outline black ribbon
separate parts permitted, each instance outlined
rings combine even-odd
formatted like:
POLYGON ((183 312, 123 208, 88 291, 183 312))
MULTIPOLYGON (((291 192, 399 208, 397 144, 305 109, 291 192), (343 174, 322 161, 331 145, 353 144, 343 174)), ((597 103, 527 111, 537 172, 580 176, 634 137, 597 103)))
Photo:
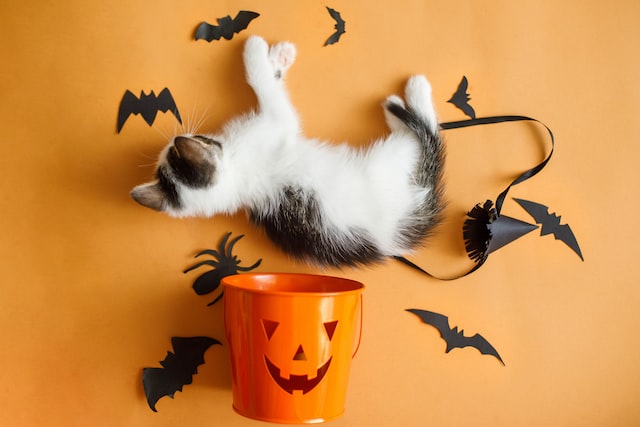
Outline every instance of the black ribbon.
MULTIPOLYGON (((537 123, 543 126, 549 134, 551 142, 551 148, 549 153, 543 161, 537 165, 525 171, 513 180, 496 198, 493 216, 499 217, 505 200, 508 193, 513 186, 523 182, 536 175, 548 164, 553 154, 555 146, 555 138, 550 128, 539 120, 526 116, 510 115, 477 118, 452 122, 441 123, 439 127, 443 130, 458 129, 468 127, 503 123, 527 121, 537 123)), ((441 280, 454 280, 468 275, 479 269, 485 262, 489 258, 487 253, 484 257, 479 257, 473 268, 461 275, 450 278, 444 278, 433 275, 406 258, 401 256, 393 257, 397 260, 433 278, 441 280)))

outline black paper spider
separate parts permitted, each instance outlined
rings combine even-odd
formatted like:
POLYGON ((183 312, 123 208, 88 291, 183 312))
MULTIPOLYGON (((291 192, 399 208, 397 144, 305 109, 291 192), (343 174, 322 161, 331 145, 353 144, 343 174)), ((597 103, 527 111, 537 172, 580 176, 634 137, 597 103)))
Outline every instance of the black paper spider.
MULTIPOLYGON (((252 265, 248 267, 240 267, 241 260, 231 253, 234 246, 244 235, 240 235, 228 242, 232 233, 228 232, 223 237, 219 245, 217 250, 208 249, 202 251, 195 255, 195 259, 205 254, 210 255, 216 259, 202 261, 184 270, 185 274, 200 267, 207 265, 214 267, 213 269, 204 273, 197 277, 192 286, 197 295, 202 295, 210 294, 219 288, 222 279, 228 276, 250 271, 258 267, 261 263, 263 259, 260 259, 252 265)), ((211 306, 221 299, 223 292, 219 292, 221 293, 207 306, 211 306)))

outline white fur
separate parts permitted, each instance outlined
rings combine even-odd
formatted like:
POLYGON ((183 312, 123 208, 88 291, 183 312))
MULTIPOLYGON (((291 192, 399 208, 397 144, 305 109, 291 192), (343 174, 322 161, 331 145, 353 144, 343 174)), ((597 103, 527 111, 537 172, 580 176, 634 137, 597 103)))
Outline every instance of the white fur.
MULTIPOLYGON (((420 145, 415 135, 397 118, 385 111, 386 119, 392 133, 365 149, 356 149, 344 144, 336 145, 302 137, 297 113, 290 102, 284 84, 284 75, 295 59, 295 47, 289 43, 279 43, 269 48, 264 40, 255 36, 248 39, 244 52, 247 80, 257 95, 259 106, 257 111, 238 118, 227 124, 221 133, 208 135, 223 144, 222 155, 218 164, 214 185, 204 189, 181 188, 180 193, 184 208, 179 210, 167 208, 167 213, 176 217, 230 214, 244 208, 272 209, 278 189, 288 184, 296 184, 313 192, 323 208, 323 216, 337 229, 345 231, 354 227, 367 230, 377 243, 382 253, 387 255, 402 254, 409 248, 400 247, 396 238, 398 223, 407 216, 424 197, 425 189, 412 184, 412 175, 420 155, 420 145)), ((425 117, 432 129, 437 129, 438 124, 431 101, 431 87, 424 76, 415 76, 408 81, 405 94, 406 102, 425 117)), ((387 101, 403 104, 402 99, 393 95, 387 101)), ((158 162, 164 162, 164 151, 158 162)))

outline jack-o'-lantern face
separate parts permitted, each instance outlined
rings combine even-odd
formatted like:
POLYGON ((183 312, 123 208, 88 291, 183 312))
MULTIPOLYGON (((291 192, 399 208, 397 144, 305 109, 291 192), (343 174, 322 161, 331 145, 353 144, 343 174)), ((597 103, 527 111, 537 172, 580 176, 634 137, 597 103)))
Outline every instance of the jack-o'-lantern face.
POLYGON ((291 395, 296 390, 302 391, 302 394, 306 394, 317 386, 323 379, 330 367, 332 359, 331 352, 331 343, 338 325, 338 320, 325 322, 321 326, 327 339, 326 341, 303 343, 297 342, 286 335, 286 328, 281 326, 281 322, 263 319, 262 324, 266 338, 272 345, 277 345, 280 350, 279 354, 286 353, 285 348, 290 348, 291 359, 283 361, 283 365, 294 366, 288 376, 282 373, 277 361, 272 361, 265 353, 264 358, 267 369, 271 377, 282 389, 291 395))

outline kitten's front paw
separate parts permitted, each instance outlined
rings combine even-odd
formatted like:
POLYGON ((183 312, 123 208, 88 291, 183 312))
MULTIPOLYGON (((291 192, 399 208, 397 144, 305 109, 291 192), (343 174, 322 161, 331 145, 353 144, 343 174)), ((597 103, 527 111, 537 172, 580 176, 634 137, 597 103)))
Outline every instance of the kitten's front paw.
POLYGON ((296 46, 289 42, 281 42, 271 46, 269 53, 269 60, 273 68, 275 77, 279 79, 283 77, 287 71, 295 61, 296 55, 296 46))

